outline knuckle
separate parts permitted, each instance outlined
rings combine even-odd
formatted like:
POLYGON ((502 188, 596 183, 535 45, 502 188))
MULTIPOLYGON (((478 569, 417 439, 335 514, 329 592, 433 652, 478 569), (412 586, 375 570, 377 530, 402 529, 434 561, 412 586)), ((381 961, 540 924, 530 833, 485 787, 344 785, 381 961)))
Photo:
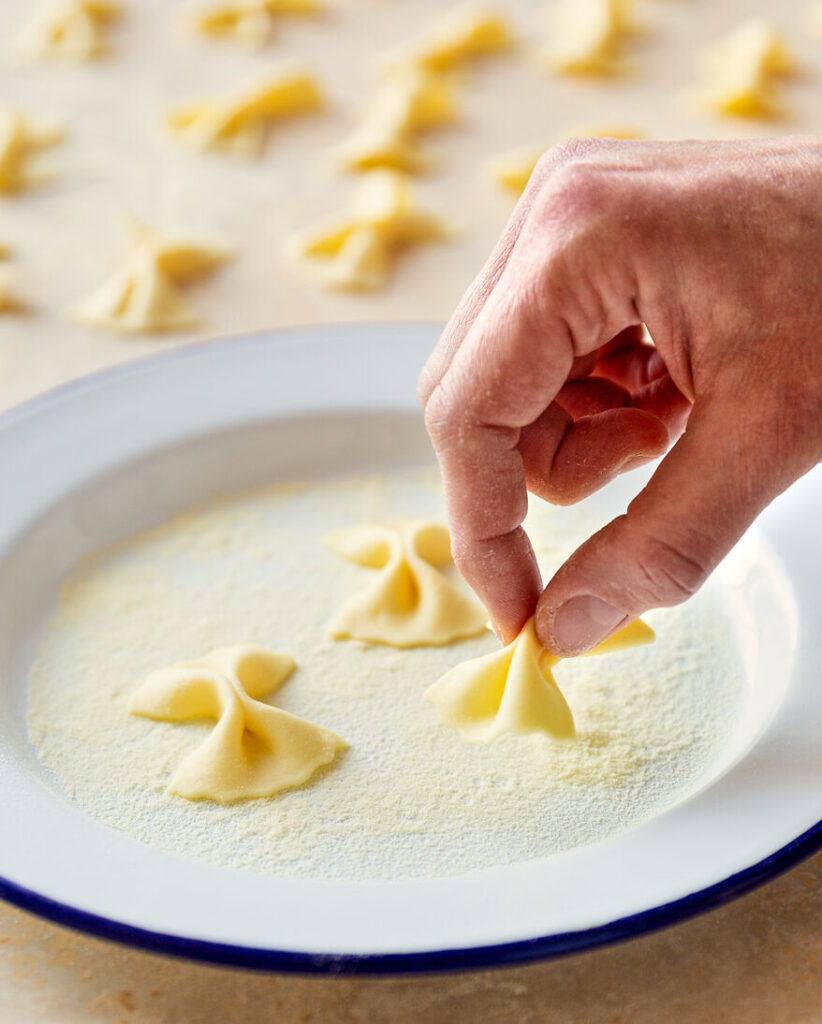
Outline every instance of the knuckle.
POLYGON ((428 397, 424 409, 424 419, 426 429, 435 447, 440 449, 454 437, 457 430, 460 418, 456 405, 440 381, 428 397))
POLYGON ((608 168, 592 160, 576 160, 563 166, 554 175, 551 181, 548 194, 552 206, 572 215, 578 219, 582 216, 589 217, 593 214, 599 214, 604 210, 612 192, 611 184, 613 177, 608 168))
POLYGON ((636 600, 645 607, 668 606, 681 603, 693 595, 707 579, 710 569, 681 540, 673 541, 646 534, 638 546, 636 563, 637 569, 635 580, 636 600))
POLYGON ((421 406, 425 409, 427 405, 435 386, 432 375, 426 365, 420 373, 417 381, 416 390, 418 400, 421 406))
POLYGON ((559 168, 569 165, 586 158, 601 148, 601 140, 581 137, 565 139, 548 148, 537 163, 537 170, 546 176, 559 168))
POLYGON ((541 179, 539 206, 544 216, 553 222, 572 223, 575 235, 588 226, 597 230, 611 222, 618 223, 628 215, 632 219, 643 212, 646 205, 647 180, 644 189, 638 191, 634 175, 626 172, 626 165, 618 148, 621 144, 612 140, 574 139, 560 144, 560 153, 555 153, 556 147, 544 154, 537 166, 541 179))
MULTIPOLYGON (((514 285, 499 302, 496 310, 497 320, 500 325, 516 324, 518 330, 505 333, 505 350, 512 365, 525 368, 533 363, 533 347, 537 339, 545 339, 546 325, 549 321, 551 292, 547 282, 553 268, 559 261, 554 255, 538 251, 533 254, 530 262, 514 285)), ((485 378, 493 389, 501 393, 508 391, 506 377, 503 369, 493 363, 484 368, 485 378)), ((488 338, 488 348, 499 345, 499 336, 488 338)), ((523 389, 518 384, 520 395, 523 389)))
POLYGON ((473 548, 471 541, 461 532, 452 525, 450 533, 451 552, 452 558, 458 570, 462 573, 469 567, 470 561, 469 555, 473 548))

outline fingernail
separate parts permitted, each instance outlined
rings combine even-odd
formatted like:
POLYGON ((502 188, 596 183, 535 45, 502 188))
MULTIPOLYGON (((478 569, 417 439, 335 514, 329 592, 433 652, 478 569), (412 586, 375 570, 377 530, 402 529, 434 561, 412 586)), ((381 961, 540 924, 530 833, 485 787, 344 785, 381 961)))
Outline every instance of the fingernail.
POLYGON ((554 614, 553 626, 550 631, 558 651, 568 655, 575 655, 583 653, 603 640, 624 621, 630 616, 593 595, 580 595, 570 599, 560 606, 554 614))

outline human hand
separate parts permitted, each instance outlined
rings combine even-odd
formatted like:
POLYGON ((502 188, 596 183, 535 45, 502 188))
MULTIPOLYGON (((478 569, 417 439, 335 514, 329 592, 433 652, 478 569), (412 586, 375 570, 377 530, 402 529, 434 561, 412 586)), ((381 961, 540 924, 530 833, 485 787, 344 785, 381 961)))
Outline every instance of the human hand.
POLYGON ((441 465, 455 562, 485 604, 502 639, 510 640, 535 609, 540 642, 558 655, 580 654, 647 609, 679 603, 695 592, 756 516, 774 497, 822 458, 822 140, 795 137, 762 141, 656 143, 577 139, 545 153, 494 252, 460 304, 421 374, 419 390, 428 429, 441 465), (532 547, 523 529, 528 490, 558 505, 576 502, 621 472, 660 456, 681 435, 626 513, 583 543, 543 590, 532 547), (655 344, 641 340, 644 322, 655 344))

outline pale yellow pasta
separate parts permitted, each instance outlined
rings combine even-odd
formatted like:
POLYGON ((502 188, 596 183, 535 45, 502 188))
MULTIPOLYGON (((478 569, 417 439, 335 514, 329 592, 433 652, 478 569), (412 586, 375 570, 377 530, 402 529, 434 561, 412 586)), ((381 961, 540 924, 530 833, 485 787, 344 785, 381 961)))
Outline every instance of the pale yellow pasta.
POLYGON ((110 25, 120 17, 122 9, 120 4, 111 0, 63 0, 48 9, 43 17, 34 22, 24 34, 20 44, 20 49, 34 56, 47 57, 63 57, 78 60, 90 60, 105 54, 109 48, 108 33, 110 25))
POLYGON ((391 168, 413 173, 426 167, 429 162, 419 146, 418 135, 434 127, 453 121, 456 113, 454 86, 446 74, 470 59, 505 49, 511 45, 511 37, 506 24, 497 14, 468 6, 454 9, 424 30, 418 39, 380 56, 378 61, 385 78, 366 106, 360 124, 337 150, 337 159, 346 169, 360 171, 378 168, 391 168))
POLYGON ((175 770, 167 791, 190 800, 207 799, 221 803, 268 796, 304 783, 320 767, 331 762, 346 745, 339 735, 259 700, 283 684, 295 668, 291 657, 250 645, 216 649, 201 659, 151 673, 133 694, 128 708, 132 714, 169 722, 214 718, 216 723, 209 736, 190 753, 175 770))
POLYGON ((59 142, 62 137, 62 131, 56 128, 36 125, 22 114, 9 108, 0 108, 0 193, 14 193, 46 180, 49 176, 36 162, 38 152, 59 142))
POLYGON ((489 160, 486 168, 488 174, 493 181, 517 195, 521 194, 527 185, 539 159, 548 146, 532 145, 522 147, 499 154, 489 160))
POLYGON ((394 171, 382 169, 368 172, 361 180, 348 210, 340 216, 291 238, 286 245, 286 256, 299 268, 327 287, 355 290, 377 289, 386 282, 396 253, 410 245, 443 238, 449 234, 449 228, 444 219, 417 207, 410 184, 404 174, 394 171))
POLYGON ((238 0, 238 2, 227 2, 207 7, 195 14, 192 20, 192 25, 195 31, 211 36, 230 39, 254 45, 262 45, 270 39, 278 16, 285 15, 310 16, 318 12, 322 6, 315 0, 238 0))
POLYGON ((312 74, 301 70, 283 73, 226 99, 207 100, 177 109, 168 116, 168 125, 172 132, 195 148, 221 150, 243 155, 257 155, 262 151, 269 126, 277 120, 317 111, 323 104, 322 92, 316 79, 312 74))
MULTIPOLYGON (((572 713, 552 674, 552 668, 560 661, 539 645, 532 617, 514 641, 499 651, 460 664, 448 672, 425 692, 424 697, 435 706, 442 722, 457 731, 468 742, 488 743, 504 733, 542 733, 555 739, 572 739, 576 733, 572 713)), ((591 651, 592 656, 652 642, 654 632, 640 620, 636 620, 591 651)))
POLYGON ((632 0, 558 0, 550 10, 551 32, 548 44, 542 49, 543 58, 550 70, 563 74, 596 76, 612 74, 621 69, 620 52, 622 41, 633 29, 631 14, 632 0))
POLYGON ((0 244, 0 313, 11 313, 23 311, 24 305, 14 292, 14 276, 13 269, 8 261, 10 254, 7 246, 0 244))
POLYGON ((339 163, 348 170, 362 171, 385 167, 411 172, 422 169, 428 162, 418 145, 418 135, 438 126, 452 122, 456 115, 456 99, 452 82, 446 77, 412 65, 397 68, 378 87, 366 106, 360 123, 350 136, 337 148, 336 156, 339 163))
POLYGON ((449 71, 472 59, 506 50, 512 45, 512 36, 505 20, 495 12, 469 5, 455 8, 428 26, 417 39, 379 57, 377 62, 384 68, 412 64, 437 72, 449 71))
POLYGON ((365 525, 333 532, 325 538, 326 545, 338 555, 376 571, 375 577, 366 588, 346 600, 332 622, 329 633, 336 638, 351 638, 403 648, 430 645, 441 645, 482 633, 486 627, 487 613, 473 597, 459 590, 441 570, 452 563, 448 530, 438 523, 425 521, 400 521, 386 524, 365 525))
POLYGON ((779 115, 783 109, 778 92, 779 79, 792 75, 795 69, 794 59, 786 43, 773 26, 764 19, 752 18, 742 23, 726 38, 707 52, 703 60, 704 80, 696 96, 701 105, 713 112, 727 116, 750 117, 770 117, 779 115))
POLYGON ((71 311, 74 319, 90 326, 125 332, 158 332, 185 328, 197 323, 197 317, 180 291, 179 285, 209 273, 229 256, 226 251, 207 244, 183 239, 167 238, 132 221, 131 228, 133 243, 132 251, 124 267, 96 291, 76 304, 71 311))

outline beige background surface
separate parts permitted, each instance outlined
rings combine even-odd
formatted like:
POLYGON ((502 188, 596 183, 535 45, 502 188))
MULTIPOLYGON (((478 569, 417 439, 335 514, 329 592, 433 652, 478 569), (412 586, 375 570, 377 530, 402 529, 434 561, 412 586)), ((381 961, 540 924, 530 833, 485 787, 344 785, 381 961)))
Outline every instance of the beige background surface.
MULTIPOLYGON (((489 61, 465 76, 463 120, 458 127, 430 138, 438 168, 419 184, 421 199, 456 219, 464 229, 456 241, 407 254, 387 290, 371 297, 321 293, 283 267, 279 250, 286 234, 340 208, 351 184, 332 167, 325 153, 346 132, 371 81, 368 53, 405 37, 445 4, 436 0, 339 0, 316 22, 283 21, 270 47, 256 52, 196 39, 185 32, 185 12, 197 3, 133 0, 108 59, 89 66, 16 63, 5 44, 0 55, 0 100, 66 126, 66 141, 49 155, 57 175, 48 187, 0 202, 0 240, 13 248, 19 293, 31 305, 28 315, 0 317, 0 409, 91 370, 211 336, 306 322, 446 318, 503 225, 512 203, 482 177, 481 159, 515 145, 555 138, 580 123, 629 122, 658 137, 748 135, 819 130, 822 125, 822 42, 808 31, 809 4, 702 0, 649 0, 641 6, 648 30, 631 48, 632 74, 608 83, 564 82, 544 77, 534 66, 532 43, 542 37, 543 0, 506 3, 523 44, 515 55, 489 61), (63 316, 66 305, 94 288, 116 267, 124 252, 124 215, 135 214, 161 229, 186 228, 234 247, 237 259, 190 294, 204 321, 197 331, 167 338, 120 338, 74 326, 63 316), (253 163, 189 153, 163 134, 160 115, 174 102, 227 92, 242 82, 295 60, 318 70, 331 101, 326 114, 274 130, 263 158, 253 163), (692 84, 695 51, 751 11, 768 11, 785 30, 801 61, 802 75, 783 89, 792 116, 774 125, 720 123, 687 110, 680 97, 692 84)), ((821 855, 755 893, 689 923, 617 947, 523 968, 416 979, 314 979, 258 975, 167 960, 88 939, 0 905, 0 1022, 13 1022, 309 1022, 590 1022, 822 1022, 822 859, 821 855)), ((35 3, 0 2, 0 41, 12 38, 35 3)))
POLYGON ((814 1024, 822 1018, 822 857, 817 857, 784 877, 726 907, 682 925, 614 947, 526 967, 417 978, 373 979, 272 976, 173 961, 76 936, 5 907, 0 917, 0 1019, 3 1023, 82 1024, 315 1024, 470 1024, 541 1024, 545 1022, 568 1024, 814 1024))

